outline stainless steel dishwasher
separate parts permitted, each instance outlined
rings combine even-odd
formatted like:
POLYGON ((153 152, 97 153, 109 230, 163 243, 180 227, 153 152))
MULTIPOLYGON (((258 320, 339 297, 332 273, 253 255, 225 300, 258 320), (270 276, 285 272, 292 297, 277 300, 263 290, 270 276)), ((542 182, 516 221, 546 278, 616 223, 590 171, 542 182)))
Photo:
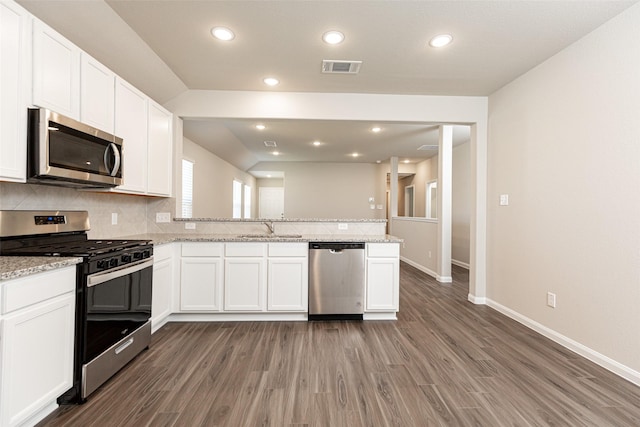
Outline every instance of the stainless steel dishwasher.
POLYGON ((365 269, 365 243, 326 242, 309 242, 309 320, 362 320, 364 307, 365 269))

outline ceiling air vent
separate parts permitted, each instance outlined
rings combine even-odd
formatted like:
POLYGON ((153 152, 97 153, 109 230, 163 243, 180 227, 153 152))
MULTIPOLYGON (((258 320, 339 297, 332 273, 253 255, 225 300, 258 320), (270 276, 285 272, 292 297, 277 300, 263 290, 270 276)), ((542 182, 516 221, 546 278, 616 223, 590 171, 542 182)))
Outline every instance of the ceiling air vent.
POLYGON ((264 141, 264 145, 267 147, 276 147, 277 145, 275 141, 264 141))
POLYGON ((323 60, 322 65, 322 73, 352 74, 357 74, 359 71, 363 61, 334 60, 323 60))
POLYGON ((416 150, 429 151, 434 150, 438 150, 440 146, 436 145, 422 145, 416 150))

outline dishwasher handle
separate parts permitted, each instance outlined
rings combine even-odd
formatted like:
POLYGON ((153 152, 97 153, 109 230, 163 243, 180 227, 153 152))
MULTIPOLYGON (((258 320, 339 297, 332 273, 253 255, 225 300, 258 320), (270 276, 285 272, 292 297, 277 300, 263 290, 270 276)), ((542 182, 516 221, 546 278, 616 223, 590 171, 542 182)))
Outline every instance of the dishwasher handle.
POLYGON ((329 249, 329 252, 332 254, 341 254, 343 253, 343 249, 329 249))
POLYGON ((337 251, 332 253, 340 252, 344 250, 358 249, 363 250, 365 249, 365 242, 309 242, 309 249, 314 250, 328 250, 337 251))

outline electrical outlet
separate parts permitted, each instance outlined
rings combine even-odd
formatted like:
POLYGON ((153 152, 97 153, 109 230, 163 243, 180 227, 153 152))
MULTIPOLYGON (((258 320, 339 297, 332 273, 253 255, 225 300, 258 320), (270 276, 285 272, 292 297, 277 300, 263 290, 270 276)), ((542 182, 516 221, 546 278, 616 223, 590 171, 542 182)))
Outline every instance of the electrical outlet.
POLYGON ((117 225, 118 223, 118 214, 116 213, 112 213, 111 216, 111 221, 112 225, 117 225))
POLYGON ((195 230, 196 228, 196 224, 192 222, 189 222, 185 223, 185 229, 191 230, 195 230))
POLYGON ((499 200, 500 207, 501 206, 508 206, 509 204, 509 195, 507 194, 501 194, 499 200))
POLYGON ((549 292, 547 294, 547 305, 550 307, 555 308, 556 306, 556 294, 549 292))
POLYGON ((156 214, 156 223, 168 223, 171 221, 170 214, 169 212, 159 212, 157 213, 156 214))
POLYGON ((348 224, 344 223, 339 223, 338 226, 338 230, 348 230, 348 224))

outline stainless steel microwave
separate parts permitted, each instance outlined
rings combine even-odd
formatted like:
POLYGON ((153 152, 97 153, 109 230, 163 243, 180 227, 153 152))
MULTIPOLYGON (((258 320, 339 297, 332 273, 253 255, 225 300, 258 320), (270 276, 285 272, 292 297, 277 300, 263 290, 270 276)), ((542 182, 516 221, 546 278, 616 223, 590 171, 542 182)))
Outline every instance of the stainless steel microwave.
POLYGON ((44 108, 37 108, 28 110, 28 182, 79 188, 107 188, 123 184, 122 139, 105 132, 44 108))

